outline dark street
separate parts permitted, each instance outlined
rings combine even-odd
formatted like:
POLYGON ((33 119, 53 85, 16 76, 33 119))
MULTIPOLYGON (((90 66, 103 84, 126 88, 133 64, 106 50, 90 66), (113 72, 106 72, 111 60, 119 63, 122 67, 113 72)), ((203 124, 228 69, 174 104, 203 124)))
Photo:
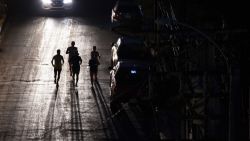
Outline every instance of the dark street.
POLYGON ((246 38, 248 34, 247 25, 242 17, 244 10, 231 11, 231 5, 223 8, 224 2, 219 3, 209 2, 202 4, 196 1, 179 1, 174 2, 161 0, 136 0, 140 5, 136 15, 128 13, 133 7, 113 7, 119 4, 114 0, 94 0, 88 1, 74 0, 70 6, 72 0, 65 0, 61 3, 53 3, 49 0, 34 1, 30 0, 23 1, 17 0, 0 0, 0 120, 0 141, 25 141, 29 140, 60 141, 109 141, 120 140, 125 141, 190 140, 228 140, 232 141, 241 140, 249 140, 249 119, 249 78, 248 69, 239 67, 244 63, 249 63, 249 49, 245 46, 250 44, 246 38), (83 61, 80 66, 79 81, 77 86, 70 75, 69 55, 65 53, 73 40, 83 61), (100 55, 97 81, 91 84, 89 60, 93 57, 91 52, 94 45, 100 55), (60 48, 64 61, 58 85, 54 83, 54 69, 50 61, 60 48), (144 48, 137 50, 140 41, 144 48), (137 56, 144 56, 149 57, 141 59, 137 56), (146 73, 137 79, 141 72, 146 73), (243 84, 242 75, 246 76, 243 84), (132 18, 126 22, 126 18, 132 18))

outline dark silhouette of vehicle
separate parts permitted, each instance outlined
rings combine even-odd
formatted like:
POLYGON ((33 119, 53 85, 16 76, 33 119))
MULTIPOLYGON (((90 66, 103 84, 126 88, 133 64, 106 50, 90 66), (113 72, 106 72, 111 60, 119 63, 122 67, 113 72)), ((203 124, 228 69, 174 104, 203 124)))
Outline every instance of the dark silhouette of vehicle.
POLYGON ((110 72, 110 86, 111 96, 110 107, 112 112, 114 113, 118 111, 121 107, 121 103, 125 103, 132 99, 139 99, 147 95, 148 93, 149 71, 150 73, 150 64, 144 62, 134 61, 119 61, 116 66, 114 66, 112 70, 110 72))
POLYGON ((136 27, 140 27, 143 21, 143 14, 140 4, 139 6, 136 2, 129 0, 118 0, 115 5, 113 9, 112 8, 111 20, 113 27, 122 26, 136 27))
POLYGON ((111 44, 113 45, 111 49, 111 67, 115 66, 119 60, 120 61, 134 60, 143 61, 149 61, 151 58, 150 52, 148 48, 145 45, 143 40, 139 38, 125 37, 120 37, 116 42, 116 43, 111 44))
POLYGON ((42 8, 46 10, 67 10, 72 9, 73 4, 73 0, 41 0, 42 8))

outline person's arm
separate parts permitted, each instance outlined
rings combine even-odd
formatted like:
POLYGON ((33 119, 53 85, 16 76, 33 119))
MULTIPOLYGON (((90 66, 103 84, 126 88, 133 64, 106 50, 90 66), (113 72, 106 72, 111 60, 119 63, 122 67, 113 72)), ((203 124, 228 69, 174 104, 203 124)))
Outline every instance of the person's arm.
POLYGON ((82 60, 81 57, 79 57, 80 61, 80 66, 82 64, 82 60))
POLYGON ((54 58, 54 56, 51 61, 52 66, 54 66, 53 62, 54 58))
POLYGON ((99 52, 97 52, 98 54, 99 60, 101 56, 100 56, 99 52))
POLYGON ((93 51, 91 51, 90 56, 91 54, 91 59, 93 56, 93 51))
POLYGON ((89 66, 92 67, 93 65, 92 59, 90 59, 89 62, 89 66))
POLYGON ((69 52, 69 48, 67 48, 66 53, 67 55, 69 52))
POLYGON ((64 60, 63 56, 61 56, 62 60, 62 66, 64 64, 64 60))

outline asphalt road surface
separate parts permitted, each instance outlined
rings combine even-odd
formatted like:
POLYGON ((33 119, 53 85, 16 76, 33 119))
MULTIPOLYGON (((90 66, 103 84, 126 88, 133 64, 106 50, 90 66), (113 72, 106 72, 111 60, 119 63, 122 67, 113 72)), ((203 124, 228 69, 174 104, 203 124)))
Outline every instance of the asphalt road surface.
MULTIPOLYGON (((146 136, 151 135, 151 130, 143 130, 144 127, 151 129, 150 123, 139 125, 132 108, 126 108, 113 116, 110 112, 109 103, 109 80, 110 46, 111 42, 115 41, 119 35, 114 34, 110 30, 110 15, 92 16, 67 16, 63 15, 43 16, 25 16, 17 14, 9 17, 0 44, 0 140, 8 141, 21 140, 45 140, 53 141, 84 140, 88 141, 97 140, 151 140, 146 136), (78 87, 74 86, 70 75, 67 61, 69 57, 65 53, 68 46, 70 46, 71 41, 75 41, 78 48, 79 53, 83 60, 79 77, 78 87), (88 62, 93 45, 95 45, 101 56, 98 78, 98 82, 91 88, 89 73, 88 62), (60 49, 65 61, 62 70, 61 77, 58 88, 54 83, 53 68, 51 64, 51 59, 56 53, 56 49, 60 49)), ((139 120, 144 122, 145 117, 141 116, 139 120)), ((139 110, 135 107, 134 110, 139 110)))
POLYGON ((112 139, 116 138, 113 127, 109 127, 105 118, 109 117, 103 113, 106 109, 108 112, 108 107, 101 107, 99 104, 103 102, 96 95, 102 95, 107 102, 109 95, 109 72, 108 68, 110 52, 110 42, 114 40, 115 36, 106 27, 105 22, 101 22, 96 19, 69 17, 11 17, 7 25, 7 30, 1 42, 0 65, 0 140, 25 140, 29 139, 50 140, 89 140, 112 139), (78 87, 74 87, 69 72, 69 68, 67 63, 68 57, 65 53, 67 48, 74 39, 79 51, 79 53, 83 60, 78 87), (99 85, 96 85, 92 91, 89 76, 88 61, 93 45, 96 45, 101 55, 101 64, 99 68, 99 85), (58 89, 54 83, 53 68, 50 62, 57 49, 60 49, 65 60, 65 64, 63 66, 58 89))

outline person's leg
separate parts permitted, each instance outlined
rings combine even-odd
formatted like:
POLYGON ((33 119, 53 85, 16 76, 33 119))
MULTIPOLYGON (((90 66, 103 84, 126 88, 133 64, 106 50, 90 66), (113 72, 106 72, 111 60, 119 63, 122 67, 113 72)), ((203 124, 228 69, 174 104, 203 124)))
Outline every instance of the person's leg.
POLYGON ((76 73, 73 71, 72 73, 73 85, 75 85, 75 77, 76 73))
POLYGON ((72 76, 72 66, 70 62, 68 62, 69 64, 70 76, 72 76))
POLYGON ((97 79, 98 69, 96 69, 95 74, 95 80, 97 83, 97 79))
POLYGON ((96 73, 94 71, 92 75, 93 79, 92 77, 94 83, 96 80, 96 73))
POLYGON ((54 82, 56 85, 56 81, 57 71, 58 70, 54 69, 54 82))
POLYGON ((78 66, 78 68, 77 66, 75 70, 76 72, 76 86, 77 86, 79 78, 80 68, 80 66, 78 66))
POLYGON ((71 71, 72 75, 71 75, 74 82, 75 85, 75 76, 76 70, 75 72, 75 67, 73 67, 72 63, 71 65, 71 69, 72 73, 71 71))
POLYGON ((93 72, 91 70, 90 72, 91 84, 93 87, 93 72))
POLYGON ((57 84, 58 84, 60 78, 61 70, 60 68, 58 71, 57 84))
POLYGON ((79 77, 79 73, 76 73, 76 85, 77 87, 79 77))

